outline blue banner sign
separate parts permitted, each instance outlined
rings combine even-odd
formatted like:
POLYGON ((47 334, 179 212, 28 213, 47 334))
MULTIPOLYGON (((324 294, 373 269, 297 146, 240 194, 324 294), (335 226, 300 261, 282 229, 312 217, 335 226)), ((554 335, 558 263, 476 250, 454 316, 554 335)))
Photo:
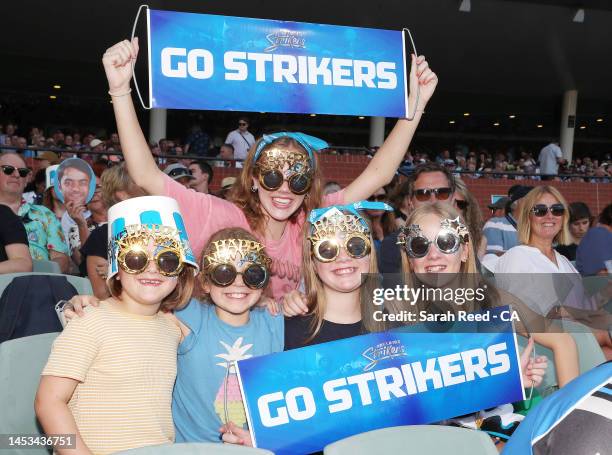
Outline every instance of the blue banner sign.
POLYGON ((161 108, 357 115, 407 117, 406 59, 403 32, 397 31, 236 17, 153 10, 147 10, 149 37, 149 92, 152 108, 161 108))
MULTIPOLYGON (((508 322, 487 333, 424 333, 412 330, 375 333, 275 354, 238 361, 238 373, 249 426, 255 446, 281 454, 305 454, 322 450, 327 444, 358 433, 391 426, 434 423, 441 420, 524 399, 519 356, 512 325, 508 322)), ((478 322, 485 332, 489 323, 478 322)))

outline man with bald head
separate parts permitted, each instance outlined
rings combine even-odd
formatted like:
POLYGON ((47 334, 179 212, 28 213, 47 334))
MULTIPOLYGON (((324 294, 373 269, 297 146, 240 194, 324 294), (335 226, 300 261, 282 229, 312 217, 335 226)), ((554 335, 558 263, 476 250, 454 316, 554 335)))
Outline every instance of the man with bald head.
POLYGON ((27 182, 27 178, 30 171, 22 157, 15 153, 1 153, 0 158, 0 203, 9 207, 15 214, 19 216, 26 229, 31 257, 36 260, 51 260, 58 263, 63 273, 67 272, 69 267, 68 248, 61 226, 54 214, 46 207, 27 203, 23 198, 23 193, 27 182))

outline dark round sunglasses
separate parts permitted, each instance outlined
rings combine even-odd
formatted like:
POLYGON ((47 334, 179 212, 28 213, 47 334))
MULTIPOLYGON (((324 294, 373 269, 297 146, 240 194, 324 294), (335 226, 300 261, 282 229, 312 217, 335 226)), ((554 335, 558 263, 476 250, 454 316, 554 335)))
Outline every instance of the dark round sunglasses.
POLYGON ((18 172, 19 177, 24 178, 32 171, 28 168, 16 168, 15 166, 9 165, 2 165, 2 170, 5 175, 13 175, 16 169, 18 172))
POLYGON ((449 187, 440 187, 442 188, 424 189, 418 189, 414 190, 414 195, 417 201, 423 202, 429 200, 432 193, 437 200, 448 200, 453 190, 449 187))
POLYGON ((243 282, 248 287, 255 290, 264 288, 269 280, 268 270, 262 265, 253 263, 246 267, 243 272, 238 272, 233 264, 222 263, 215 266, 208 274, 209 277, 213 284, 220 287, 227 287, 234 283, 238 275, 242 275, 243 282))
POLYGON ((553 216, 559 217, 564 215, 565 211, 565 207, 562 203, 557 203, 550 206, 543 204, 535 204, 531 211, 537 217, 542 217, 546 216, 549 210, 553 216))
POLYGON ((269 170, 259 174, 259 181, 263 188, 269 191, 273 191, 277 190, 282 186, 284 181, 287 180, 291 192, 297 195, 301 195, 307 192, 310 188, 312 180, 308 174, 296 173, 292 175, 286 180, 281 170, 269 170))

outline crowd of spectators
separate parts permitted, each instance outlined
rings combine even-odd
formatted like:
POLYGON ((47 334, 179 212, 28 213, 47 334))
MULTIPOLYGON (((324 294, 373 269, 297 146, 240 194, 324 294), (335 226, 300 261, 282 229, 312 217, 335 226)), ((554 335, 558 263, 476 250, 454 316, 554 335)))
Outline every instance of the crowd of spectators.
MULTIPOLYGON (((597 156, 585 156, 577 150, 571 163, 561 158, 561 150, 558 144, 553 142, 537 150, 520 146, 509 146, 502 149, 491 149, 481 146, 470 146, 459 144, 454 147, 424 152, 416 149, 407 152, 399 172, 409 175, 417 164, 434 162, 442 165, 455 174, 472 179, 486 178, 520 180, 547 180, 604 183, 612 183, 612 152, 604 153, 597 156), (550 155, 553 161, 551 166, 550 155)), ((97 160, 117 162, 121 160, 121 147, 117 133, 113 132, 106 137, 97 137, 92 132, 64 131, 56 128, 45 135, 42 128, 32 127, 25 133, 14 123, 0 124, 0 146, 7 146, 2 151, 18 151, 26 157, 40 157, 46 151, 52 150, 59 153, 60 158, 71 156, 70 152, 79 152, 80 157, 92 163, 97 160)), ((150 144, 151 151, 157 158, 160 165, 179 162, 188 168, 195 157, 203 158, 213 167, 241 167, 240 160, 244 159, 245 151, 254 141, 254 136, 248 131, 249 123, 247 117, 240 117, 236 129, 229 132, 225 138, 219 137, 212 138, 199 126, 192 127, 185 138, 164 138, 150 144)), ((322 151, 327 154, 352 154, 373 155, 377 148, 342 147, 338 145, 322 151)))

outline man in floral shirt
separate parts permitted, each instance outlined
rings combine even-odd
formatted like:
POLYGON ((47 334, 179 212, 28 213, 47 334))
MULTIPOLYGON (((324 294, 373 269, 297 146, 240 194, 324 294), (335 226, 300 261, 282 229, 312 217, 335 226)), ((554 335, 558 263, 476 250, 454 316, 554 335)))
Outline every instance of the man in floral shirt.
POLYGON ((69 267, 68 247, 60 224, 53 212, 43 206, 30 204, 24 201, 22 197, 27 180, 28 170, 25 162, 21 156, 15 153, 2 153, 0 157, 0 203, 9 206, 13 212, 20 216, 27 232, 30 252, 33 260, 51 260, 57 262, 64 273, 68 271, 69 267))

